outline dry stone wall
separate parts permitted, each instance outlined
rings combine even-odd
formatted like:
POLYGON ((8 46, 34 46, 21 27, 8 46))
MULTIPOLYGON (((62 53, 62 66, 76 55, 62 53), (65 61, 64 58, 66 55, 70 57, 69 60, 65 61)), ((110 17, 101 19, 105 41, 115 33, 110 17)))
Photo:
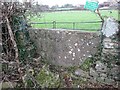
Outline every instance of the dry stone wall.
POLYGON ((118 88, 119 87, 120 75, 119 68, 120 70, 120 62, 119 55, 120 51, 119 44, 120 40, 119 38, 120 34, 118 28, 118 23, 114 20, 110 18, 109 18, 104 22, 103 26, 102 31, 101 33, 97 32, 87 32, 68 30, 57 30, 37 29, 30 29, 29 31, 31 39, 34 41, 35 45, 37 45, 37 51, 40 56, 40 60, 45 60, 49 62, 49 64, 51 64, 59 66, 67 67, 72 66, 76 66, 71 68, 75 70, 72 70, 71 73, 73 74, 70 74, 72 78, 76 78, 82 80, 86 82, 94 83, 98 84, 102 86, 110 86, 118 88), (101 48, 99 51, 98 48, 101 48), (102 34, 103 32, 103 36, 102 34))
POLYGON ((41 57, 42 59, 46 60, 51 63, 55 65, 64 66, 64 67, 75 66, 81 65, 87 58, 92 56, 93 55, 97 52, 97 48, 98 48, 100 44, 100 40, 99 33, 97 32, 84 32, 80 31, 64 30, 55 30, 37 29, 31 29, 30 31, 29 29, 31 39, 32 39, 37 46, 37 51, 41 57))

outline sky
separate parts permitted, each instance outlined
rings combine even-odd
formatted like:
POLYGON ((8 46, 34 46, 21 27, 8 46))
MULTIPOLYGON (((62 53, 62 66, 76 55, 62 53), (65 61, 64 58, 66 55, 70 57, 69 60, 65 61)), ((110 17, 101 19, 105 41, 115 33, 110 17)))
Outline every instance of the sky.
MULTIPOLYGON (((35 0, 38 1, 39 4, 49 5, 50 7, 54 5, 57 5, 61 6, 65 4, 73 4, 74 5, 85 4, 86 0, 35 0)), ((100 4, 101 3, 105 1, 109 1, 107 0, 98 0, 100 4)))
MULTIPOLYGON (((51 6, 50 7, 54 5, 58 5, 61 6, 65 4, 70 4, 77 5, 81 4, 85 5, 86 0, 33 0, 36 1, 40 4, 47 5, 51 6)), ((100 2, 98 3, 102 3, 109 0, 97 0, 100 2)), ((21 2, 25 0, 19 0, 21 2)), ((26 0, 28 1, 30 0, 26 0)))

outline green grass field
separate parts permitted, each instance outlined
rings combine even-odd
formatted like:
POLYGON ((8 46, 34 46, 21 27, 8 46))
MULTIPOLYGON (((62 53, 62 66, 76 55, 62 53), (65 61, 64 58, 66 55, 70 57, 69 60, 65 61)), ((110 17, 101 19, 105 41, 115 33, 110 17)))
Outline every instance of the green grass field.
MULTIPOLYGON (((56 28, 69 29, 92 29, 90 30, 96 29, 100 29, 101 27, 101 23, 77 23, 73 24, 72 22, 83 22, 96 21, 101 21, 98 15, 93 12, 89 11, 61 11, 57 12, 47 12, 41 13, 41 18, 40 18, 36 16, 32 18, 31 17, 31 22, 37 22, 44 23, 51 22, 51 24, 33 24, 32 26, 35 28, 53 28, 53 26, 52 22, 55 21, 56 21, 56 28), (70 22, 72 23, 57 23, 59 22, 70 22)), ((118 20, 118 11, 116 10, 101 10, 100 12, 103 17, 104 17, 108 16, 107 17, 111 16, 118 20), (109 12, 112 11, 112 13, 109 12)))

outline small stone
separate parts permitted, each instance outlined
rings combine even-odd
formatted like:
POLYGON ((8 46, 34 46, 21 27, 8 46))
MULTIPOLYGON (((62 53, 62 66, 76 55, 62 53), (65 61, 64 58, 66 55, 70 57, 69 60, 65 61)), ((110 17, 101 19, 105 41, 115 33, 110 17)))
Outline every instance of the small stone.
POLYGON ((70 50, 73 51, 73 49, 70 50))
POLYGON ((77 50, 80 51, 80 49, 77 50))
POLYGON ((75 58, 72 58, 73 61, 75 58))
POLYGON ((83 54, 84 57, 87 55, 83 54))
POLYGON ((100 73, 100 76, 106 78, 108 76, 106 74, 102 73, 100 73))
POLYGON ((37 34, 38 33, 35 29, 35 34, 37 34))
POLYGON ((75 71, 75 75, 84 77, 88 77, 88 73, 82 70, 83 69, 78 69, 75 71))
POLYGON ((92 42, 89 42, 90 45, 92 42))
POLYGON ((118 75, 120 74, 119 71, 119 67, 115 67, 111 69, 110 72, 107 72, 111 75, 113 75, 111 76, 115 79, 118 79, 119 78, 118 75))
POLYGON ((89 43, 87 43, 87 46, 89 46, 89 43))
POLYGON ((70 45, 69 48, 72 48, 70 45))
POLYGON ((106 78, 105 81, 106 84, 113 85, 115 81, 112 79, 110 79, 106 78))
POLYGON ((57 31, 58 34, 61 32, 57 31))
POLYGON ((72 51, 69 51, 69 54, 72 54, 72 51))
POLYGON ((84 41, 84 39, 81 39, 81 41, 84 41))
POLYGON ((95 69, 96 67, 96 71, 101 72, 106 72, 107 70, 107 66, 106 66, 102 63, 99 61, 97 61, 96 64, 95 69))
POLYGON ((64 58, 66 59, 68 57, 65 56, 64 58))
POLYGON ((83 46, 82 48, 84 48, 83 46))
POLYGON ((104 83, 105 82, 105 78, 101 77, 97 78, 97 81, 101 83, 104 83))
POLYGON ((111 69, 110 72, 113 76, 117 76, 115 75, 119 74, 119 68, 114 67, 114 68, 111 69))
POLYGON ((90 68, 90 75, 96 78, 98 77, 98 73, 92 68, 90 68))
POLYGON ((93 77, 89 77, 89 81, 93 83, 97 83, 97 78, 93 77))
POLYGON ((45 53, 43 52, 40 53, 42 54, 40 55, 45 56, 45 53))
POLYGON ((87 56, 90 57, 92 57, 92 55, 87 56))
POLYGON ((75 43, 75 47, 76 46, 79 44, 75 43))
POLYGON ((70 32, 69 35, 71 34, 70 32))
POLYGON ((59 58, 61 58, 60 55, 59 58))
POLYGON ((2 44, 2 43, 0 43, 0 52, 2 52, 2 47, 3 49, 2 44))
POLYGON ((73 57, 75 57, 75 53, 73 53, 73 57))
POLYGON ((90 51, 87 51, 88 54, 90 51))
POLYGON ((114 46, 114 43, 104 42, 103 44, 105 49, 106 48, 111 49, 112 48, 113 50, 114 46))

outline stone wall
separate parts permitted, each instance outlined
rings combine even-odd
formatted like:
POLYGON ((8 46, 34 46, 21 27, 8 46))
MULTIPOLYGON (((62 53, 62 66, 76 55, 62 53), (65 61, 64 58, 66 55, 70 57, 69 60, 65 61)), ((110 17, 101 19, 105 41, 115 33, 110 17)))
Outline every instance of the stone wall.
POLYGON ((97 52, 97 48, 98 48, 100 44, 100 40, 99 33, 97 32, 88 32, 68 30, 55 30, 37 29, 30 29, 29 31, 31 39, 32 39, 37 46, 37 51, 39 55, 40 55, 42 59, 46 60, 51 63, 55 65, 64 66, 64 67, 75 66, 81 65, 87 58, 92 56, 93 55, 97 52))
POLYGON ((103 30, 103 35, 102 35, 98 32, 85 32, 81 31, 65 30, 56 30, 36 29, 30 29, 29 31, 31 39, 32 39, 37 47, 37 52, 40 56, 40 60, 45 60, 49 62, 48 64, 52 64, 58 66, 64 66, 58 68, 68 67, 67 70, 65 70, 66 68, 61 71, 64 75, 64 73, 69 73, 70 76, 73 83, 74 81, 75 83, 75 87, 81 84, 76 82, 82 81, 84 81, 84 84, 87 85, 86 83, 91 83, 98 87, 98 85, 106 87, 113 87, 117 88, 119 87, 120 75, 120 71, 119 73, 120 65, 119 67, 120 61, 118 52, 119 53, 120 53, 119 42, 119 34, 118 29, 116 25, 118 25, 117 22, 112 19, 111 22, 113 24, 108 25, 110 22, 108 18, 104 23, 103 25, 102 32, 103 30), (98 49, 101 44, 101 50, 100 53, 98 49), (115 32, 113 32, 113 29, 115 29, 115 32), (79 80, 75 82, 76 79, 79 80), (73 66, 74 67, 69 67, 69 66, 73 66), (114 27, 112 26, 115 25, 114 27))

